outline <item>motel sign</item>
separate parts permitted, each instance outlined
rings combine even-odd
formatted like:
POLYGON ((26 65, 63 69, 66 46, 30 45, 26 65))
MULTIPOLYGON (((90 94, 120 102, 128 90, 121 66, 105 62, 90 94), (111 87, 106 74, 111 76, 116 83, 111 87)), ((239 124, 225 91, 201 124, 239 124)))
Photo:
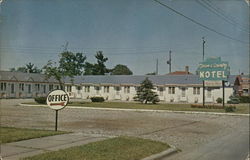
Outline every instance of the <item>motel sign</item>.
POLYGON ((223 61, 222 62, 220 57, 213 57, 206 59, 206 61, 202 62, 199 63, 199 66, 197 70, 199 75, 199 77, 201 80, 208 81, 214 81, 227 80, 228 77, 230 73, 230 68, 228 62, 223 61))

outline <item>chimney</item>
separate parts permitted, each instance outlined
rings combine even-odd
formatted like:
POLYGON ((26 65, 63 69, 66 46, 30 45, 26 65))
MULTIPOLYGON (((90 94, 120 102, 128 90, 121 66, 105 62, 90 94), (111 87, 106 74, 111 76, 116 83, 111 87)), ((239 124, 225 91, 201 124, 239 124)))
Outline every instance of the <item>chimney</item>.
POLYGON ((185 66, 185 70, 186 74, 189 74, 189 66, 185 66))

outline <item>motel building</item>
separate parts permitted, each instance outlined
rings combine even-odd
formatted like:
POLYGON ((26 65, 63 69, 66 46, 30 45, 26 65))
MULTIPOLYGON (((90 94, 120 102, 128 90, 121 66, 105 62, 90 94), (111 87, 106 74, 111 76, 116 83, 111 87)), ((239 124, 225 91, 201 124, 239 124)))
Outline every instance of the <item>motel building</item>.
MULTIPOLYGON (((147 78, 155 85, 155 91, 159 96, 160 102, 171 103, 202 103, 203 99, 203 82, 200 80, 198 75, 194 75, 187 71, 183 71, 183 73, 178 72, 165 75, 110 75, 88 76, 77 76, 72 79, 72 78, 67 77, 63 79, 64 90, 67 92, 70 98, 73 98, 86 100, 95 96, 102 96, 105 100, 132 101, 134 96, 136 95, 136 91, 141 82, 147 78)), ((0 71, 0 98, 31 98, 39 96, 46 96, 52 90, 60 88, 59 84, 54 78, 46 79, 44 74, 15 72, 5 71, 0 71)), ((205 82, 205 103, 216 103, 217 98, 222 98, 222 81, 217 81, 213 82, 205 82)), ((230 75, 225 85, 225 103, 230 99, 228 98, 238 92, 234 89, 240 88, 238 83, 240 78, 242 77, 238 76, 230 75)))

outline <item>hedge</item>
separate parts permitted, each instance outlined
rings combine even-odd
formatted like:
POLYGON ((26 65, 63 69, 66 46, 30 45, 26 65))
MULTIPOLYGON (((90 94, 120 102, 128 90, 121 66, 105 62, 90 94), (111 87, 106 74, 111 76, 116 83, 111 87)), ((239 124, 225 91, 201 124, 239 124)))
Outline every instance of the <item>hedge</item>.
POLYGON ((46 104, 46 101, 47 97, 35 97, 34 99, 37 103, 42 104, 46 104))
POLYGON ((106 100, 102 97, 92 97, 90 98, 92 102, 104 102, 106 100))
POLYGON ((204 106, 201 104, 191 104, 191 107, 194 108, 201 108, 214 109, 224 109, 222 105, 209 104, 205 104, 204 106))
POLYGON ((238 97, 240 102, 241 103, 250 103, 250 96, 240 96, 238 97))

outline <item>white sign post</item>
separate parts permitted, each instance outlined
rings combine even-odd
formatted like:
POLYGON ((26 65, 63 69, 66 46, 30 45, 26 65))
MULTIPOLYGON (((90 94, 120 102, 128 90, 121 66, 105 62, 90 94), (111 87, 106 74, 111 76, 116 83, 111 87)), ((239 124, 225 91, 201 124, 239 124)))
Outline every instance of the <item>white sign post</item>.
POLYGON ((67 105, 69 101, 69 97, 67 93, 65 91, 61 90, 54 90, 52 91, 48 94, 47 99, 46 101, 48 106, 52 109, 56 111, 55 129, 55 131, 57 131, 58 115, 58 110, 60 110, 67 106, 67 105))

